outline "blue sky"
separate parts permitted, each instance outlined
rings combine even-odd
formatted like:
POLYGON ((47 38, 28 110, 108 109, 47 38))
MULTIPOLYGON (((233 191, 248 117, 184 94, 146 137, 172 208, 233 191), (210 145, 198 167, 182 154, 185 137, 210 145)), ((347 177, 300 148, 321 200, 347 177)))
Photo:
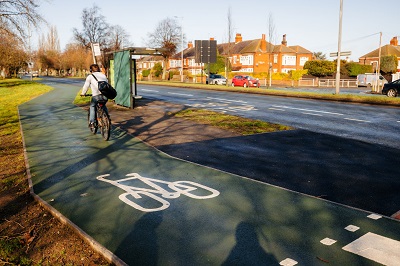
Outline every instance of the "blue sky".
MULTIPOLYGON (((230 7, 234 33, 241 33, 243 40, 259 39, 264 34, 268 35, 268 17, 271 12, 275 26, 274 44, 280 44, 283 34, 287 35, 288 45, 299 45, 313 52, 324 52, 329 59, 329 52, 337 52, 338 44, 340 0, 288 0, 284 1, 260 0, 213 0, 192 1, 188 0, 165 1, 157 0, 148 1, 126 0, 99 0, 95 1, 81 0, 50 0, 42 2, 39 11, 51 25, 56 25, 62 50, 66 44, 72 41, 72 28, 82 29, 81 16, 83 8, 91 8, 94 3, 100 8, 101 14, 105 16, 108 23, 122 26, 130 35, 130 41, 136 46, 144 46, 149 32, 153 32, 159 22, 167 17, 174 18, 174 16, 182 17, 183 29, 187 41, 215 38, 218 43, 228 42, 228 31, 227 14, 230 7)), ((390 39, 395 36, 400 36, 400 16, 390 11, 398 6, 398 0, 383 0, 379 1, 365 0, 343 0, 342 43, 342 51, 352 51, 351 59, 357 62, 359 57, 379 47, 379 32, 382 32, 382 45, 389 44, 390 39)), ((32 43, 37 43, 38 34, 47 33, 48 29, 42 26, 41 32, 33 36, 32 43)))

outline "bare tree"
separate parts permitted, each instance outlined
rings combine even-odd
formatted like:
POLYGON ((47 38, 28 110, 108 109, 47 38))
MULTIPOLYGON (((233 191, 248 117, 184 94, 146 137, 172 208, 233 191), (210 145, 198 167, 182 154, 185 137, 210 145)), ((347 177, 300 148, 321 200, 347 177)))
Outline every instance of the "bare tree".
MULTIPOLYGON (((231 45, 233 33, 234 29, 232 20, 231 7, 228 8, 227 19, 227 23, 228 29, 227 27, 228 33, 227 31, 228 37, 228 43, 226 59, 225 66, 225 75, 227 79, 228 77, 228 72, 230 72, 230 61, 229 61, 232 55, 231 56, 232 50, 231 52, 232 47, 232 43, 231 45)), ((228 86, 228 82, 227 81, 226 86, 228 86)))
POLYGON ((109 25, 108 25, 104 16, 100 14, 100 8, 95 5, 91 8, 85 8, 82 13, 81 17, 82 21, 83 30, 81 31, 75 28, 73 30, 74 37, 77 42, 86 48, 90 48, 92 43, 100 43, 100 45, 105 45, 109 25))
POLYGON ((30 35, 30 27, 35 28, 41 23, 45 21, 42 16, 38 13, 37 9, 39 6, 40 0, 0 0, 0 30, 2 30, 19 37, 22 40, 30 35))
POLYGON ((57 30, 55 26, 51 26, 47 35, 46 36, 42 35, 42 36, 39 40, 39 48, 37 52, 37 64, 39 69, 46 69, 46 75, 48 75, 49 71, 53 70, 60 71, 61 69, 61 58, 60 43, 57 30))
POLYGON ((174 55, 181 40, 181 28, 178 23, 176 19, 166 18, 158 23, 157 27, 152 33, 148 33, 148 46, 153 47, 161 48, 165 48, 167 50, 163 54, 165 61, 165 66, 163 70, 163 79, 165 79, 166 73, 166 68, 168 60, 172 55, 174 55))
POLYGON ((129 39, 130 35, 127 33, 125 29, 118 25, 114 25, 109 27, 107 35, 106 44, 107 48, 111 50, 112 51, 119 50, 125 47, 131 46, 132 45, 129 39))
POLYGON ((15 76, 19 69, 26 66, 26 61, 28 60, 28 56, 25 52, 21 41, 13 34, 4 31, 0 29, 0 76, 4 78, 11 75, 13 71, 15 76))
POLYGON ((275 33, 275 27, 274 20, 272 14, 273 13, 269 13, 268 20, 268 42, 270 43, 267 50, 269 54, 269 72, 268 70, 269 78, 269 87, 271 87, 272 83, 272 63, 273 45, 275 33))

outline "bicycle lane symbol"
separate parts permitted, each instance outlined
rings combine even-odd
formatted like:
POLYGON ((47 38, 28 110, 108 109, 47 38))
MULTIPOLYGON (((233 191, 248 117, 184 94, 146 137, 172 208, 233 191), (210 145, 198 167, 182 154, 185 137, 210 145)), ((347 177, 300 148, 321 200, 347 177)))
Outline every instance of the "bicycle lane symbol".
POLYGON ((138 210, 145 212, 151 212, 160 211, 168 208, 171 204, 165 199, 174 199, 182 195, 195 199, 207 199, 217 197, 220 193, 219 191, 197 183, 189 181, 180 181, 170 182, 147 177, 143 177, 137 173, 126 174, 127 178, 116 180, 111 180, 104 178, 111 175, 107 174, 96 177, 96 179, 113 185, 126 191, 126 192, 120 195, 119 199, 125 203, 138 210), (160 203, 160 207, 154 208, 146 208, 140 205, 131 199, 140 199, 144 197, 144 195, 160 203), (138 180, 152 188, 145 188, 122 184, 138 180), (156 183, 167 185, 171 191, 165 189, 156 183), (202 189, 204 194, 205 195, 194 194, 202 189))

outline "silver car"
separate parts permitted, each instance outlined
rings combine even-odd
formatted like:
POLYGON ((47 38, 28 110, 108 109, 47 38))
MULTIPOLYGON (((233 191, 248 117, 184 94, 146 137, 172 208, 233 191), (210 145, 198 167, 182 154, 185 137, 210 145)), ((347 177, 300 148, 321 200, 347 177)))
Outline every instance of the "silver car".
POLYGON ((216 74, 210 74, 210 75, 207 79, 206 83, 208 84, 217 85, 226 85, 227 81, 227 80, 224 76, 216 74))

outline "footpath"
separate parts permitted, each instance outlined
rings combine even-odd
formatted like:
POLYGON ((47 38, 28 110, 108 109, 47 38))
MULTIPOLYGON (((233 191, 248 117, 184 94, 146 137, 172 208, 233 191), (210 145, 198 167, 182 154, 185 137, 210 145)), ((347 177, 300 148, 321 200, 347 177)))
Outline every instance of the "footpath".
POLYGON ((110 141, 106 142, 98 135, 91 135, 87 127, 86 112, 71 103, 79 88, 68 84, 56 84, 55 90, 20 106, 19 110, 33 193, 53 212, 76 228, 100 251, 117 265, 326 265, 400 265, 400 223, 391 218, 355 209, 246 178, 172 157, 117 128, 113 128, 110 141))

